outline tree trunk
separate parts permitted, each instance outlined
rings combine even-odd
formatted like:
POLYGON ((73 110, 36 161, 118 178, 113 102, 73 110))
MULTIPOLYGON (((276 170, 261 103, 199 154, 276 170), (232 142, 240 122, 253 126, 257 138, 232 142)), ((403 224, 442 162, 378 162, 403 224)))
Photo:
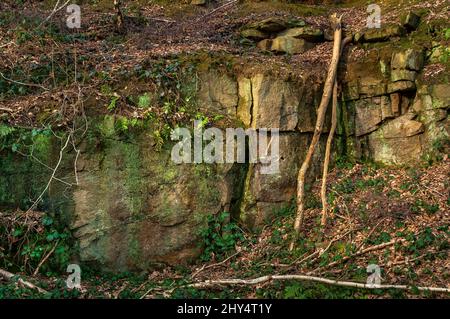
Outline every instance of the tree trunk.
MULTIPOLYGON (((337 108, 338 104, 337 79, 337 75, 333 86, 332 108, 332 121, 330 130, 329 135, 327 141, 325 155, 323 171, 321 191, 322 209, 321 225, 324 226, 326 225, 327 217, 327 208, 328 208, 326 196, 326 186, 328 171, 329 164, 331 152, 332 141, 336 130, 337 124, 337 108)), ((342 55, 343 50, 347 44, 351 41, 352 37, 346 37, 341 44, 340 51, 340 55, 342 55)))
POLYGON ((327 139, 325 155, 323 170, 321 190, 322 212, 321 223, 322 227, 326 225, 327 215, 327 207, 326 188, 326 184, 328 172, 328 168, 330 159, 331 149, 333 137, 336 129, 337 123, 337 82, 336 78, 333 86, 332 109, 332 113, 331 126, 329 134, 327 139))
POLYGON ((114 9, 116 17, 116 26, 118 31, 121 31, 123 27, 123 16, 120 8, 121 6, 121 1, 119 0, 114 0, 114 9))
POLYGON ((341 17, 338 18, 335 13, 331 18, 331 23, 334 30, 334 38, 333 53, 324 87, 322 98, 317 111, 317 117, 314 134, 306 156, 299 171, 297 181, 298 181, 297 190, 297 212, 294 226, 295 234, 289 249, 293 249, 296 241, 303 221, 304 213, 304 199, 305 179, 308 168, 321 134, 325 117, 327 107, 329 103, 336 76, 340 53, 340 49, 342 36, 341 21, 341 17))

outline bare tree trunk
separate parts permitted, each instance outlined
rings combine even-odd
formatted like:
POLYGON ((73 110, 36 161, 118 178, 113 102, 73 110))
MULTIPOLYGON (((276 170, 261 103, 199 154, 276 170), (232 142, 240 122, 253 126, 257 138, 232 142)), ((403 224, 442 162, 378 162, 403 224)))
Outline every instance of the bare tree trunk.
POLYGON ((304 199, 305 179, 308 168, 321 134, 325 117, 327 107, 329 103, 336 76, 340 53, 340 49, 342 36, 341 21, 341 17, 338 18, 335 13, 331 18, 331 23, 334 30, 334 38, 333 53, 324 87, 324 90, 320 104, 317 111, 317 117, 314 134, 306 156, 299 171, 297 181, 298 181, 297 192, 297 213, 294 225, 295 234, 290 245, 290 250, 293 249, 296 241, 303 221, 304 213, 304 199))
MULTIPOLYGON (((332 141, 336 130, 337 124, 337 107, 338 103, 337 80, 337 75, 336 77, 333 88, 332 109, 332 121, 330 130, 327 141, 325 155, 323 171, 321 191, 322 209, 321 225, 324 226, 326 225, 327 217, 327 210, 328 208, 326 196, 326 186, 328 171, 329 164, 331 152, 332 141)), ((342 54, 344 47, 351 41, 352 37, 347 37, 341 42, 340 54, 342 54)))
POLYGON ((327 140, 326 147, 324 163, 322 179, 321 193, 322 209, 321 225, 325 226, 327 218, 327 209, 326 186, 327 177, 328 173, 328 169, 330 158, 331 149, 333 137, 336 129, 337 123, 337 81, 336 78, 333 86, 332 109, 332 113, 331 126, 327 140))
POLYGON ((114 9, 116 17, 116 26, 118 31, 122 30, 123 26, 123 16, 120 8, 121 6, 121 1, 119 0, 114 0, 114 9))

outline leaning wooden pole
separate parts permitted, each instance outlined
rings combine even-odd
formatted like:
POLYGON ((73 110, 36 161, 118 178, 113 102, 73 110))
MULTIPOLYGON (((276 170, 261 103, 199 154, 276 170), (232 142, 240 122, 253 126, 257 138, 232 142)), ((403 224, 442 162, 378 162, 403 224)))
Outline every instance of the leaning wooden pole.
POLYGON ((123 17, 121 9, 121 1, 119 0, 114 0, 114 9, 115 13, 116 27, 118 31, 122 31, 123 25, 123 17))
POLYGON ((323 170, 321 190, 322 212, 321 221, 321 225, 324 226, 326 225, 327 215, 327 208, 326 188, 326 184, 328 172, 328 168, 330 159, 332 142, 334 134, 336 129, 337 123, 337 82, 336 78, 333 86, 332 107, 332 113, 331 126, 327 140, 325 154, 323 170))
POLYGON ((327 107, 329 103, 331 96, 336 76, 338 63, 339 63, 341 41, 342 37, 341 17, 338 18, 336 14, 331 15, 331 21, 334 31, 334 38, 333 53, 324 87, 322 98, 317 111, 317 118, 313 137, 305 158, 298 173, 297 182, 298 182, 297 189, 297 212, 294 227, 295 234, 290 245, 289 249, 292 250, 298 237, 303 220, 304 214, 304 202, 305 178, 313 155, 322 131, 327 107))
MULTIPOLYGON (((321 193, 322 208, 321 225, 325 227, 327 220, 327 215, 328 205, 326 195, 326 189, 328 170, 330 160, 331 152, 331 148, 334 135, 336 130, 337 124, 337 117, 338 95, 337 87, 338 85, 337 80, 337 76, 336 76, 333 88, 332 105, 332 113, 331 126, 329 134, 327 140, 322 178, 321 193)), ((351 36, 345 38, 341 43, 340 51, 340 55, 342 55, 343 50, 346 45, 351 41, 352 37, 351 36)))

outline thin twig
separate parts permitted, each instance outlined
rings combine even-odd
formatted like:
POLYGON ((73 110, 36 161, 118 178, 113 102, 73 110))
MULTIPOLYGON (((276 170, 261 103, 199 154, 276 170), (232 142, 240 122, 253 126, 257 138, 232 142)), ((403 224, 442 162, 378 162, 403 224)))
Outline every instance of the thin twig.
POLYGON ((361 249, 364 244, 364 242, 370 238, 374 232, 378 227, 386 218, 382 218, 372 229, 367 236, 360 244, 355 250, 357 252, 361 249))
POLYGON ((58 240, 50 251, 40 262, 35 270, 33 274, 35 277, 38 273, 40 268, 51 255, 55 250, 59 242, 59 240, 58 240))
POLYGON ((218 11, 234 4, 238 2, 238 0, 232 0, 222 5, 208 13, 198 18, 196 21, 197 22, 204 19, 205 18, 213 14, 218 11))
POLYGON ((42 89, 46 91, 49 91, 49 89, 41 85, 32 83, 25 83, 13 80, 8 78, 4 76, 2 72, 0 72, 0 76, 7 81, 21 85, 33 87, 37 87, 42 89))
POLYGON ((60 0, 57 0, 57 1, 50 15, 42 22, 40 24, 38 27, 39 28, 51 18, 55 13, 59 11, 67 5, 70 1, 71 0, 68 0, 62 5, 58 8, 58 7, 60 0))
POLYGON ((53 172, 45 188, 36 200, 27 211, 27 213, 29 212, 36 207, 36 206, 40 201, 50 186, 51 183, 54 178, 57 171, 62 160, 64 150, 68 145, 69 141, 71 137, 71 134, 69 134, 67 139, 63 147, 61 148, 58 161, 57 164, 53 170, 53 172))
POLYGON ((339 260, 333 262, 325 266, 321 267, 319 267, 307 273, 309 275, 311 275, 315 273, 320 270, 323 270, 329 268, 346 261, 352 258, 377 250, 382 249, 389 246, 406 241, 406 239, 402 238, 398 239, 395 239, 391 241, 377 245, 369 247, 353 254, 349 256, 346 256, 339 260))
POLYGON ((191 278, 195 278, 199 273, 207 269, 215 267, 221 265, 225 263, 232 258, 238 255, 242 251, 239 251, 234 254, 230 256, 222 261, 218 263, 213 264, 205 266, 204 266, 193 274, 192 274, 191 278))

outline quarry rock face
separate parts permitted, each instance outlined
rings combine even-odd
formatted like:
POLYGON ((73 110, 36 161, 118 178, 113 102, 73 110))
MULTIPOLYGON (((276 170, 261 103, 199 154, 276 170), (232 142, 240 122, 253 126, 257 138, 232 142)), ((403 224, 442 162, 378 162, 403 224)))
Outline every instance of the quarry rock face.
MULTIPOLYGON (((53 184, 45 201, 47 209, 65 220, 79 243, 81 261, 97 263, 112 270, 145 269, 157 263, 179 264, 195 259, 200 252, 198 231, 205 227, 207 216, 227 211, 249 229, 260 230, 282 208, 290 205, 295 200, 298 169, 305 155, 314 131, 316 111, 322 93, 323 83, 305 75, 301 80, 286 76, 274 75, 262 68, 241 73, 224 71, 212 67, 198 73, 196 100, 200 110, 225 117, 235 127, 259 129, 276 128, 280 129, 279 148, 279 172, 275 174, 261 174, 261 163, 207 164, 175 164, 170 157, 173 144, 168 143, 159 148, 151 136, 152 128, 140 128, 130 137, 117 133, 114 116, 91 117, 89 132, 79 139, 80 154, 77 163, 78 186, 67 192, 65 185, 53 184)), ((424 60, 421 52, 408 49, 371 52, 361 61, 350 61, 343 65, 340 75, 343 97, 340 103, 339 123, 336 140, 345 145, 349 156, 357 160, 364 156, 387 165, 414 165, 431 149, 434 142, 449 136, 450 85, 446 83, 431 84, 424 81, 421 76, 424 60)), ((14 189, 13 196, 0 196, 0 205, 12 207, 39 190, 39 185, 45 184, 48 173, 45 168, 15 155, 1 156, 0 195, 14 189), (36 178, 26 187, 25 172, 32 172, 36 178)), ((60 141, 49 136, 45 143, 47 149, 36 150, 46 164, 52 168, 60 150, 60 141)), ((312 161, 312 166, 308 176, 309 183, 320 176, 326 135, 324 134, 312 161)), ((260 32, 281 32, 288 28, 279 20, 269 20, 252 27, 260 32)), ((63 161, 60 179, 73 173, 73 162, 75 155, 72 150, 63 161)), ((374 35, 364 35, 367 40, 384 38, 401 31, 396 27, 391 30, 376 30, 374 35)), ((304 42, 302 31, 290 29, 290 38, 304 42)), ((325 133, 331 123, 328 114, 324 126, 325 133)))
MULTIPOLYGON (((238 176, 230 177, 231 165, 211 166, 204 164, 174 164, 170 157, 170 149, 155 150, 145 132, 135 136, 133 143, 119 139, 114 133, 99 146, 102 151, 81 153, 81 160, 84 164, 78 173, 79 185, 73 193, 74 206, 71 225, 74 235, 79 240, 80 250, 80 258, 85 261, 98 261, 114 269, 144 269, 153 263, 164 262, 175 264, 195 258, 198 254, 200 247, 196 240, 198 229, 205 226, 205 222, 208 215, 230 210, 230 203, 232 199, 233 180, 239 180, 238 176)), ((92 145, 87 142, 82 149, 90 150, 92 145)), ((105 136, 99 136, 100 141, 105 136)))

